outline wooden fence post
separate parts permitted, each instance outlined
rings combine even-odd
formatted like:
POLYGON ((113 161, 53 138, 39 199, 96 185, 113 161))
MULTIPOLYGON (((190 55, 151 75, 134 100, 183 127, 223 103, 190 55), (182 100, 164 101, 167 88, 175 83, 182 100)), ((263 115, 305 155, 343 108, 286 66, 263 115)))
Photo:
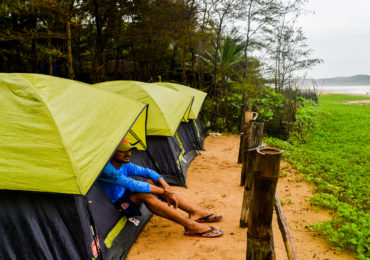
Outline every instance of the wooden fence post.
POLYGON ((275 195, 277 183, 279 175, 281 154, 282 150, 271 148, 258 148, 257 151, 256 162, 252 187, 250 209, 248 219, 247 244, 247 249, 246 260, 257 260, 274 259, 274 254, 272 240, 273 239, 271 226, 272 222, 273 210, 275 202, 275 195))
POLYGON ((257 118, 258 114, 254 112, 247 111, 245 116, 248 116, 248 120, 246 121, 244 129, 245 129, 244 134, 240 135, 241 139, 243 136, 243 141, 240 142, 241 146, 241 152, 238 154, 241 154, 242 160, 242 169, 240 179, 240 186, 244 186, 246 174, 247 174, 248 156, 249 150, 250 150, 257 147, 262 143, 263 127, 263 123, 256 123, 251 121, 257 118))
POLYGON ((249 125, 248 130, 247 134, 246 132, 246 137, 243 143, 243 152, 242 165, 241 178, 240 185, 243 186, 246 184, 246 180, 249 178, 252 173, 253 164, 255 159, 256 151, 257 148, 261 145, 262 141, 264 124, 262 123, 257 122, 253 122, 249 125))
POLYGON ((240 227, 244 228, 248 226, 248 213, 250 201, 250 194, 252 185, 253 175, 253 169, 255 164, 257 152, 257 148, 261 145, 262 141, 264 123, 252 122, 249 133, 250 137, 246 140, 244 149, 242 169, 240 185, 244 186, 244 191, 240 222, 240 227))
POLYGON ((275 194, 275 210, 277 215, 277 219, 280 231, 281 231, 288 258, 290 260, 298 260, 298 257, 294 249, 293 244, 291 240, 289 229, 283 212, 279 197, 277 191, 275 194))
POLYGON ((239 131, 240 131, 240 143, 239 150, 238 159, 237 163, 239 164, 242 163, 242 155, 243 141, 245 132, 246 116, 246 111, 249 110, 248 107, 246 99, 246 94, 244 90, 242 98, 241 115, 241 123, 239 131))
POLYGON ((250 126, 251 120, 251 111, 249 110, 245 110, 244 113, 244 119, 242 127, 241 125, 240 138, 240 143, 239 147, 238 162, 236 163, 242 163, 243 159, 243 149, 245 141, 248 137, 247 136, 248 130, 250 126))

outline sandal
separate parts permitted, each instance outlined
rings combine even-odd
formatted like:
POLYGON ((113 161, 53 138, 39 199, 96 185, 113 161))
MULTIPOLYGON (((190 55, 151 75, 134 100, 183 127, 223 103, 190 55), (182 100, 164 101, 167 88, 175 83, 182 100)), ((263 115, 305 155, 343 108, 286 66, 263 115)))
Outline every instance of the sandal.
POLYGON ((184 235, 188 236, 199 237, 211 238, 216 237, 220 237, 223 233, 223 231, 221 230, 216 230, 214 227, 210 226, 212 227, 208 230, 204 232, 198 233, 184 232, 184 235), (211 234, 208 234, 209 233, 211 234))
POLYGON ((194 221, 197 221, 195 222, 201 223, 205 223, 214 222, 218 221, 222 219, 222 216, 220 215, 216 217, 210 218, 215 215, 213 214, 211 214, 207 216, 199 219, 194 221))

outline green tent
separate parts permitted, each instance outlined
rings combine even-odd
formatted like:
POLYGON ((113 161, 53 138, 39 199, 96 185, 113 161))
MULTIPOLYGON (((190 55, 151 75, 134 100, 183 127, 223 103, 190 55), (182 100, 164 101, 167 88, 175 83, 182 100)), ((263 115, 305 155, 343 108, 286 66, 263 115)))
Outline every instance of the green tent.
POLYGON ((147 105, 106 92, 75 81, 43 75, 33 74, 10 74, 0 73, 0 171, 1 175, 0 190, 17 190, 75 194, 85 195, 120 142, 129 131, 132 125, 136 122, 130 137, 132 143, 136 138, 138 147, 145 148, 145 129, 147 105))
POLYGON ((147 83, 132 81, 112 81, 95 84, 95 87, 119 94, 123 96, 143 103, 149 104, 147 128, 147 135, 166 136, 174 136, 179 125, 182 120, 187 120, 191 111, 193 97, 189 95, 181 95, 176 91, 165 87, 157 86, 147 83))
POLYGON ((194 101, 190 112, 189 119, 197 119, 198 115, 200 111, 205 98, 207 94, 205 92, 183 85, 174 83, 164 82, 155 82, 157 83, 153 83, 153 84, 162 86, 179 91, 180 92, 187 95, 194 96, 194 101))
POLYGON ((190 87, 174 83, 163 82, 159 82, 154 84, 166 87, 176 90, 183 95, 189 95, 194 96, 194 100, 189 117, 189 121, 181 123, 179 129, 178 127, 178 132, 181 136, 183 146, 187 152, 194 149, 199 150, 204 150, 204 145, 203 145, 206 134, 203 127, 199 117, 198 116, 207 93, 190 87))

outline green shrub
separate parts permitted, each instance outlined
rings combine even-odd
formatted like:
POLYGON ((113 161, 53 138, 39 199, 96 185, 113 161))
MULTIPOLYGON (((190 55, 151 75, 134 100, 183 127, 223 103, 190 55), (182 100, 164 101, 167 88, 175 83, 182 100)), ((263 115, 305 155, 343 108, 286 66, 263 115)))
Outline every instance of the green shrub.
POLYGON ((315 193, 310 202, 314 205, 333 210, 335 214, 331 220, 323 223, 318 223, 314 227, 322 232, 325 237, 339 248, 348 248, 361 259, 370 259, 370 191, 368 187, 370 182, 369 168, 370 154, 370 114, 368 105, 342 104, 341 101, 363 99, 367 97, 358 97, 343 95, 326 95, 320 97, 320 108, 316 107, 310 102, 299 109, 297 116, 301 123, 306 126, 304 136, 304 142, 302 142, 301 137, 296 135, 291 137, 287 143, 271 138, 265 138, 264 141, 272 145, 280 147, 285 150, 284 158, 303 174, 306 180, 315 184, 315 193))
POLYGON ((292 123, 291 131, 290 136, 290 142, 306 142, 309 137, 309 131, 313 128, 322 123, 324 118, 325 118, 325 114, 322 110, 317 103, 312 100, 302 99, 299 107, 296 114, 296 121, 292 123))

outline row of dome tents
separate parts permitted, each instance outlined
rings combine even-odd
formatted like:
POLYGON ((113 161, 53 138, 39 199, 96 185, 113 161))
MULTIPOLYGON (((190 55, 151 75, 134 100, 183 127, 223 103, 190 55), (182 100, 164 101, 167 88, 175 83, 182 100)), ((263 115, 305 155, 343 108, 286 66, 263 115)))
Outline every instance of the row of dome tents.
POLYGON ((127 138, 140 150, 144 150, 146 146, 145 129, 148 111, 147 105, 94 88, 89 85, 69 80, 34 74, 0 74, 0 172, 2 176, 0 183, 0 258, 5 259, 25 258, 30 259, 90 259, 95 258, 116 259, 124 258, 132 244, 151 215, 144 205, 142 209, 143 216, 132 222, 117 212, 96 181, 97 177, 122 139, 127 138))
MULTIPOLYGON (((145 126, 147 105, 143 104, 69 80, 40 75, 22 74, 0 74, 0 171, 1 175, 0 186, 0 259, 88 259, 97 258, 108 251, 114 252, 123 251, 119 248, 112 246, 112 242, 119 231, 126 234, 135 229, 124 216, 120 216, 104 193, 96 183, 97 177, 122 139, 127 135, 131 128, 134 138, 142 138, 138 144, 145 145, 145 126), (116 112, 126 110, 125 115, 116 112), (101 251, 97 250, 99 243, 101 251)), ((131 237, 125 235, 121 241, 129 245, 131 237)))
POLYGON ((205 98, 205 93, 188 87, 170 83, 163 84, 163 86, 134 81, 111 81, 94 85, 94 86, 149 105, 147 131, 147 149, 144 151, 134 151, 132 157, 132 161, 137 164, 158 171, 165 178, 168 183, 176 185, 185 186, 185 182, 187 169, 190 163, 198 153, 195 151, 203 149, 203 138, 199 131, 195 120, 198 116, 200 108, 205 98))
POLYGON ((198 90, 182 85, 174 83, 162 82, 155 83, 155 84, 176 90, 182 94, 194 96, 194 100, 190 111, 189 118, 188 122, 182 122, 179 128, 181 132, 181 129, 185 129, 185 132, 188 133, 188 136, 184 136, 183 141, 184 147, 186 151, 194 150, 204 150, 203 144, 205 136, 205 132, 198 116, 202 106, 205 98, 207 94, 205 92, 198 90))

